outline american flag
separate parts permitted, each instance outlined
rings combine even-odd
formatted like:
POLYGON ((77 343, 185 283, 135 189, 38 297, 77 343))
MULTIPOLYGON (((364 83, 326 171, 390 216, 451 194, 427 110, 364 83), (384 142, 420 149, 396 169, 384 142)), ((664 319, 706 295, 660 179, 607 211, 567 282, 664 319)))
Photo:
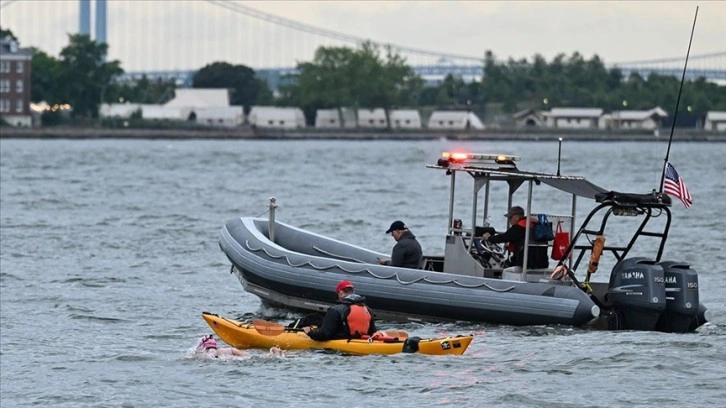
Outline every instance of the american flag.
POLYGON ((679 199, 680 199, 686 208, 688 208, 693 204, 693 200, 682 178, 680 178, 676 170, 670 163, 666 163, 666 167, 664 177, 664 192, 679 199))

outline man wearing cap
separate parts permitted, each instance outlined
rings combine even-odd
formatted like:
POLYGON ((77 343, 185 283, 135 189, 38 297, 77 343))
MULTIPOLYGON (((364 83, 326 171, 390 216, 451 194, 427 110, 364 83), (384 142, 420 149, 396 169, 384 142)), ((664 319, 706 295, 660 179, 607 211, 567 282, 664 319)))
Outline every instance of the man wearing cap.
POLYGON ((303 327, 303 331, 312 339, 318 341, 341 339, 359 338, 363 335, 372 335, 377 331, 375 325, 372 311, 365 303, 365 298, 355 293, 354 285, 349 280, 341 280, 336 287, 336 292, 338 296, 338 303, 328 309, 319 328, 313 329, 309 326, 303 327))
POLYGON ((385 234, 390 233, 397 242, 392 251, 392 257, 389 259, 380 259, 379 263, 383 265, 417 269, 420 265, 423 257, 421 247, 415 236, 411 232, 402 221, 398 220, 393 222, 385 234))
MULTIPOLYGON (((492 243, 507 243, 507 249, 510 254, 510 266, 523 266, 523 253, 526 231, 526 221, 525 212, 523 208, 519 206, 512 206, 504 216, 509 220, 510 226, 505 233, 493 235, 489 232, 485 232, 482 236, 482 240, 492 243)), ((528 262, 528 267, 541 267, 538 265, 529 265, 533 262, 528 262)), ((530 223, 536 223, 536 216, 534 219, 530 218, 530 223)), ((533 231, 534 226, 530 224, 530 231, 533 231)), ((533 259, 533 251, 528 258, 533 259)))

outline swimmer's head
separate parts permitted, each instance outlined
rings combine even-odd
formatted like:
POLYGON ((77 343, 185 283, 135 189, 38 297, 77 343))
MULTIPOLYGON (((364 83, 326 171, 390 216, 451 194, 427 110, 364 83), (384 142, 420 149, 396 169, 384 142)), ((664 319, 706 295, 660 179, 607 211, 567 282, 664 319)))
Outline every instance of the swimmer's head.
POLYGON ((216 349, 218 348, 216 340, 211 335, 207 336, 204 336, 201 340, 199 345, 198 348, 205 351, 209 349, 216 349))

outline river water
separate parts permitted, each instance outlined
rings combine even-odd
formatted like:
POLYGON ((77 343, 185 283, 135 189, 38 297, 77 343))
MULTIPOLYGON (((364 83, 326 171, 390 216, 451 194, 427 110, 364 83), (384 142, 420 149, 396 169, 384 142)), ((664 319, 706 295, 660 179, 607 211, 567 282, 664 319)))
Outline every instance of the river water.
MULTIPOLYGON (((687 183, 696 203, 686 210, 677 200, 672 208, 674 218, 665 259, 686 259, 699 274, 700 298, 711 310, 712 322, 689 334, 641 332, 601 332, 565 327, 514 327, 477 324, 381 324, 422 336, 474 333, 476 338, 464 356, 441 357, 414 355, 350 357, 318 352, 292 351, 280 359, 255 350, 239 361, 194 359, 189 351, 209 329, 199 315, 203 311, 244 318, 259 316, 284 323, 297 315, 261 308, 259 299, 243 291, 218 246, 217 235, 223 223, 235 217, 265 214, 270 195, 278 198, 277 220, 383 252, 389 252, 394 242, 384 232, 392 220, 402 218, 419 238, 426 253, 442 254, 448 201, 448 180, 441 171, 424 168, 447 149, 519 154, 525 170, 556 171, 557 144, 548 142, 362 141, 283 141, 1 140, 0 145, 0 402, 2 406, 107 407, 383 406, 548 407, 677 407, 725 406, 726 402, 726 305, 724 240, 726 228, 724 143, 674 143, 670 158, 687 183)), ((632 143, 564 142, 561 172, 584 176, 606 188, 646 193, 657 186, 667 142, 661 141, 632 143)), ((546 210, 558 213, 570 204, 544 194, 546 210)), ((580 200, 577 213, 586 214, 593 202, 580 200)), ((493 223, 499 224, 504 205, 498 206, 493 223)), ((606 280, 608 271, 602 268, 597 277, 606 280)))

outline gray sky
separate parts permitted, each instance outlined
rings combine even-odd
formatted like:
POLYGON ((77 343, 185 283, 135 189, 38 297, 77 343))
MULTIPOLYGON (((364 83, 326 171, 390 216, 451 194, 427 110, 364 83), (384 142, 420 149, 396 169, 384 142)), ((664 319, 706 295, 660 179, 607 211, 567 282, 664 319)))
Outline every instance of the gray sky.
MULTIPOLYGON (((454 54, 480 56, 491 49, 498 58, 530 58, 538 52, 550 61, 556 54, 578 51, 588 58, 595 54, 610 63, 685 56, 696 5, 700 6, 691 55, 726 51, 726 1, 636 1, 630 2, 598 1, 588 2, 560 1, 556 2, 496 1, 445 2, 433 1, 327 1, 248 1, 240 4, 287 19, 329 30, 409 47, 454 54)), ((202 0, 166 1, 108 0, 108 37, 111 58, 119 59, 126 71, 160 69, 194 69, 218 60, 245 64, 255 68, 293 66, 296 61, 310 60, 318 45, 344 45, 348 44, 277 26, 202 0)), ((78 31, 78 1, 1 0, 0 25, 14 31, 24 46, 36 46, 55 56, 67 42, 65 33, 78 31)), ((412 56, 408 60, 413 64, 430 63, 430 59, 412 56)), ((726 65, 722 59, 709 64, 726 65)))

